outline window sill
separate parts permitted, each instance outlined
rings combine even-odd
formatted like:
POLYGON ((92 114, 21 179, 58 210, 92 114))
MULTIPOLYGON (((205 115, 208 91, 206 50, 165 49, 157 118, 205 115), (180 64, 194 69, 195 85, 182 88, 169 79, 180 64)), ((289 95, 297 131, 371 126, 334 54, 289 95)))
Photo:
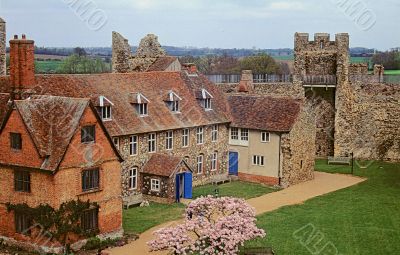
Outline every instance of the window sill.
POLYGON ((95 189, 91 190, 83 191, 79 194, 77 195, 80 196, 96 193, 101 192, 104 190, 102 189, 95 189))
POLYGON ((102 119, 103 122, 112 121, 112 119, 102 119))
POLYGON ((91 144, 95 144, 95 141, 91 141, 89 142, 81 142, 81 144, 90 145, 91 144))

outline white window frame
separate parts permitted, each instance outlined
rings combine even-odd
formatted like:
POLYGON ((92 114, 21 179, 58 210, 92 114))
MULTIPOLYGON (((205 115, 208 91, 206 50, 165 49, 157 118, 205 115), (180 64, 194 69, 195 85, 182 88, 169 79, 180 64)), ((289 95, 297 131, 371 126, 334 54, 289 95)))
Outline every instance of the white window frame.
POLYGON ((119 137, 113 137, 113 143, 115 147, 119 150, 120 148, 120 141, 119 137))
POLYGON ((198 155, 197 158, 197 164, 196 171, 197 169, 197 174, 201 174, 203 173, 204 161, 204 157, 201 153, 201 155, 198 155))
POLYGON ((171 150, 173 149, 174 139, 173 140, 174 134, 173 136, 173 131, 166 131, 165 135, 166 139, 165 140, 166 142, 165 147, 166 145, 166 150, 171 150))
POLYGON ((231 127, 230 130, 230 134, 231 140, 239 140, 239 130, 240 132, 239 128, 233 127, 231 127))
POLYGON ((270 133, 268 132, 263 131, 262 133, 261 131, 261 141, 262 143, 266 143, 270 142, 270 133))
POLYGON ((144 116, 148 116, 148 103, 139 103, 138 106, 138 111, 139 115, 143 117, 144 116))
POLYGON ((108 121, 112 120, 112 109, 111 105, 106 105, 108 106, 102 106, 101 109, 101 116, 103 121, 108 121))
POLYGON ((148 136, 148 152, 150 153, 152 153, 156 152, 157 148, 156 150, 157 142, 157 138, 156 133, 150 133, 148 136))
POLYGON ((151 188, 150 186, 151 191, 154 191, 159 192, 160 190, 161 183, 159 179, 151 179, 151 188))
POLYGON ((170 102, 171 111, 175 113, 180 113, 180 108, 179 110, 180 103, 179 105, 179 100, 175 100, 170 102))
POLYGON ((214 152, 211 156, 211 171, 216 171, 218 167, 218 152, 214 152))
POLYGON ((217 142, 218 138, 218 125, 214 125, 212 126, 211 135, 211 141, 213 142, 217 142))
POLYGON ((265 160, 264 156, 257 155, 253 155, 252 164, 252 165, 259 166, 264 166, 265 164, 265 160))
POLYGON ((190 130, 188 129, 183 129, 182 132, 182 147, 189 147, 190 141, 190 130))
POLYGON ((212 103, 211 98, 205 98, 204 101, 204 106, 205 110, 212 110, 212 103))
POLYGON ((137 155, 138 153, 138 136, 136 135, 131 135, 129 138, 129 155, 132 156, 137 155))
POLYGON ((196 130, 196 143, 199 145, 204 143, 204 127, 197 127, 196 130))
POLYGON ((240 130, 240 140, 243 141, 249 141, 249 130, 245 128, 241 129, 240 130))
POLYGON ((129 176, 128 178, 129 190, 136 190, 137 188, 138 172, 138 168, 136 167, 131 168, 133 169, 129 169, 129 176), (134 178, 134 183, 133 181, 134 178))

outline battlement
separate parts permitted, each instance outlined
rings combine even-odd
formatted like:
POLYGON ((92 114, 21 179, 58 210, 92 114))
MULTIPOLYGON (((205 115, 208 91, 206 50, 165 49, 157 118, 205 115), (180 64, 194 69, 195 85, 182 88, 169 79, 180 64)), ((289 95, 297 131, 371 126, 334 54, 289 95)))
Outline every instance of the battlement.
POLYGON ((332 51, 336 51, 340 49, 348 49, 349 45, 349 35, 346 33, 339 33, 335 35, 335 40, 333 41, 330 40, 330 34, 326 33, 314 33, 314 39, 312 40, 309 39, 309 33, 295 33, 294 40, 294 47, 295 51, 318 51, 322 50, 327 51, 331 50, 332 51))

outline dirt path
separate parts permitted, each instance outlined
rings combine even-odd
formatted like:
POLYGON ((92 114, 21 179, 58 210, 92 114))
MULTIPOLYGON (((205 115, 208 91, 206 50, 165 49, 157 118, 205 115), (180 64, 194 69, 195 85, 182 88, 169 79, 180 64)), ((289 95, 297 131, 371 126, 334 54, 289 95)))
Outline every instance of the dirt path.
MULTIPOLYGON (((348 175, 321 173, 323 172, 315 172, 315 179, 313 180, 302 183, 277 192, 270 193, 259 197, 247 200, 256 210, 258 215, 267 212, 275 210, 283 206, 298 204, 312 198, 354 185, 364 181, 365 179, 348 175)), ((154 238, 152 233, 156 230, 160 228, 174 225, 181 221, 175 221, 159 225, 141 234, 139 239, 122 247, 118 247, 107 251, 110 255, 140 255, 151 254, 155 255, 168 254, 164 252, 154 252, 150 253, 146 244, 146 243, 154 238)))

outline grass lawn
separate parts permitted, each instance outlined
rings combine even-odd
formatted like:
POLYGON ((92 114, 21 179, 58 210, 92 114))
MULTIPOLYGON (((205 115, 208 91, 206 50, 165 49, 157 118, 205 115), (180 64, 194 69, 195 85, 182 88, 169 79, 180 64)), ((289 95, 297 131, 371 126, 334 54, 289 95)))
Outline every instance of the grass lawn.
POLYGON ((214 195, 215 193, 215 189, 218 188, 219 190, 219 196, 229 196, 247 199, 260 196, 272 192, 277 191, 278 189, 259 184, 239 181, 231 181, 233 182, 222 184, 217 186, 209 184, 193 188, 193 198, 197 198, 201 196, 214 195))
POLYGON ((384 70, 384 74, 391 75, 400 75, 400 70, 384 70))
POLYGON ((43 61, 35 61, 35 68, 37 73, 56 73, 57 69, 61 66, 63 62, 62 61, 52 60, 47 60, 43 61))
POLYGON ((175 203, 170 205, 155 203, 150 203, 150 207, 134 207, 123 211, 123 227, 126 232, 139 234, 157 225, 161 224, 165 222, 176 220, 182 217, 185 207, 183 204, 179 204, 175 203))
MULTIPOLYGON (((351 187, 318 197, 307 201, 300 205, 284 207, 275 211, 258 216, 258 226, 266 230, 267 238, 250 241, 246 245, 247 247, 272 246, 277 254, 294 254, 298 255, 321 254, 349 254, 353 255, 360 254, 399 254, 400 248, 400 164, 395 164, 375 162, 366 169, 355 168, 355 175, 367 177, 367 181, 351 187), (318 234, 322 238, 322 242, 317 243, 318 238, 312 239, 308 246, 303 246, 299 241, 318 234), (303 231, 295 233, 297 237, 304 235, 302 239, 294 239, 294 232, 304 227, 303 231), (324 250, 318 253, 314 247, 321 249, 327 244, 324 250), (331 252, 328 252, 327 247, 331 248, 331 252)), ((346 173, 350 172, 350 166, 328 166, 325 160, 318 160, 316 166, 317 171, 346 173)))

